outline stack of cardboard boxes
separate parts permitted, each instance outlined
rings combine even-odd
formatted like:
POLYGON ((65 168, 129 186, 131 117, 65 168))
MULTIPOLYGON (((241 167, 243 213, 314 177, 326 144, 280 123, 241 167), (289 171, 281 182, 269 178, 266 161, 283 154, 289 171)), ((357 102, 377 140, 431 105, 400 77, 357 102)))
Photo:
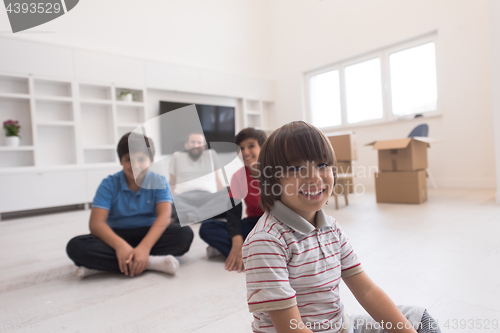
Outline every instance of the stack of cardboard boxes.
POLYGON ((427 193, 426 170, 428 166, 427 159, 427 149, 434 140, 429 138, 420 137, 392 140, 378 141, 370 143, 374 149, 378 150, 378 156, 379 172, 375 174, 376 201, 380 203, 421 203, 427 200, 427 193))
POLYGON ((353 180, 353 170, 352 161, 357 159, 357 152, 356 137, 354 132, 346 132, 342 133, 338 133, 329 135, 328 138, 334 150, 337 161, 337 184, 334 190, 334 194, 340 195, 347 193, 353 193, 354 189, 353 180))

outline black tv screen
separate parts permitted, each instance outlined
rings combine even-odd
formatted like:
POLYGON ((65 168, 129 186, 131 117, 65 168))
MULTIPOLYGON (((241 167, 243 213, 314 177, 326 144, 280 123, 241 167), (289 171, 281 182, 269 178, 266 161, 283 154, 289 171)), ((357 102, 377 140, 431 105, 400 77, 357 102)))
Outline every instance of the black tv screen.
MULTIPOLYGON (((210 142, 228 142, 233 143, 235 136, 235 107, 211 105, 195 104, 198 115, 206 141, 210 147, 210 142)), ((181 130, 185 133, 177 133, 180 131, 179 126, 172 122, 160 121, 161 153, 165 155, 171 154, 176 151, 185 151, 184 144, 189 133, 186 133, 185 128, 181 130)), ((167 113, 192 104, 164 101, 160 101, 160 115, 167 113)), ((218 152, 228 152, 232 150, 225 151, 218 148, 218 152)), ((198 128, 195 124, 194 128, 198 128)))

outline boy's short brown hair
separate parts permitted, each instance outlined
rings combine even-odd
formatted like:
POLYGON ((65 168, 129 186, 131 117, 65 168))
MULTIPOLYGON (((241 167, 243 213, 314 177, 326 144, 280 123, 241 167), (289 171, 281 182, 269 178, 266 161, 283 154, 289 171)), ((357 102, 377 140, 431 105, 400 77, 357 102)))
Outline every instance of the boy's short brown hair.
POLYGON ((263 131, 250 127, 242 130, 236 135, 235 140, 235 144, 238 145, 245 140, 249 138, 251 138, 257 140, 259 147, 262 147, 267 137, 266 133, 263 131))
POLYGON ((280 184, 280 180, 277 175, 296 163, 304 161, 313 161, 316 163, 324 162, 329 164, 334 169, 334 185, 336 182, 336 160, 334 152, 330 142, 318 128, 303 121, 296 121, 287 124, 274 131, 265 142, 261 149, 258 160, 259 176, 260 202, 261 207, 264 211, 268 211, 281 196, 273 193, 273 186, 280 184))
POLYGON ((120 163, 124 155, 129 154, 129 144, 132 151, 142 151, 149 157, 152 163, 155 153, 155 148, 152 139, 146 136, 134 132, 130 132, 123 135, 119 142, 117 146, 117 152, 120 163))

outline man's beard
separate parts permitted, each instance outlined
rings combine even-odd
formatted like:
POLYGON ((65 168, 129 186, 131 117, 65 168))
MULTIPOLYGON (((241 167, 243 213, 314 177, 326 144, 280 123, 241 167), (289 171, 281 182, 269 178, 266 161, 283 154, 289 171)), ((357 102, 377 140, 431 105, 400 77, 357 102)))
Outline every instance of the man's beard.
POLYGON ((195 160, 199 158, 201 155, 203 151, 203 149, 201 148, 194 148, 187 150, 188 153, 191 158, 195 160))

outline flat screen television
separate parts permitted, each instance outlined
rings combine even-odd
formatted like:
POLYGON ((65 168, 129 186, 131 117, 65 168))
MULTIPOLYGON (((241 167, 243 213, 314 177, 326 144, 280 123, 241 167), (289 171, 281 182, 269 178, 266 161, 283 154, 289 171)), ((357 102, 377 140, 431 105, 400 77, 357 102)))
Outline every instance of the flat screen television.
MULTIPOLYGON (((213 105, 195 104, 198 115, 205 138, 209 145, 212 142, 228 142, 233 143, 235 136, 235 107, 230 107, 213 105)), ((185 151, 184 144, 189 134, 185 132, 185 128, 181 129, 184 133, 179 133, 180 129, 175 123, 160 121, 161 153, 165 155, 171 154, 176 151, 185 151)), ((164 101, 160 101, 160 116, 167 113, 192 104, 164 101)), ((224 151, 224 149, 218 149, 218 153, 229 152, 233 150, 224 151)))

